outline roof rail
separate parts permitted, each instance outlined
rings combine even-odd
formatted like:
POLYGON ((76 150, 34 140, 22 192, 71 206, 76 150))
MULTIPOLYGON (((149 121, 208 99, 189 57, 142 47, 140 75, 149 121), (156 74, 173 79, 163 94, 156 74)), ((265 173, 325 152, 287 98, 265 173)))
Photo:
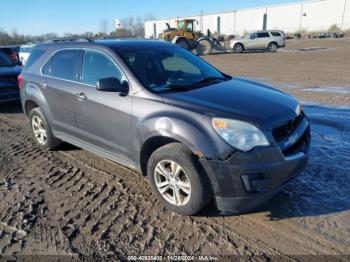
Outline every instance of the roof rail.
POLYGON ((97 39, 95 40, 114 40, 129 39, 137 39, 140 37, 134 36, 102 36, 104 37, 100 37, 97 39))
POLYGON ((66 42, 92 42, 92 40, 86 37, 59 37, 61 38, 56 38, 45 41, 45 43, 49 43, 66 42))

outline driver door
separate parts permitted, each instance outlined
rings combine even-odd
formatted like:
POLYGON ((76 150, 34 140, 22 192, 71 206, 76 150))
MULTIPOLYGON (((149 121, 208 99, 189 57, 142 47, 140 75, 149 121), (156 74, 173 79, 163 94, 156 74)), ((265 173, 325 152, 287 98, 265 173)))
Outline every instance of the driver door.
POLYGON ((132 140, 131 133, 131 101, 132 97, 129 95, 122 95, 116 92, 97 91, 96 84, 98 80, 103 78, 114 77, 122 81, 127 80, 119 67, 109 55, 101 51, 84 50, 81 74, 81 83, 78 88, 77 92, 78 98, 78 102, 76 108, 76 117, 78 125, 80 129, 80 136, 91 145, 106 153, 111 154, 120 161, 131 159, 129 150, 132 140))

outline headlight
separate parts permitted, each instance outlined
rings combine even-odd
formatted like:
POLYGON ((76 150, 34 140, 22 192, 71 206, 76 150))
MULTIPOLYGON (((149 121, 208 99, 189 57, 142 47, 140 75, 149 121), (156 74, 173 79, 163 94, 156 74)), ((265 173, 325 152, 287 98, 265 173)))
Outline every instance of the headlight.
POLYGON ((243 151, 248 151, 257 146, 266 146, 270 144, 266 137, 258 128, 251 124, 246 122, 235 120, 219 118, 212 118, 212 124, 217 133, 223 138, 226 142, 234 147, 243 151))

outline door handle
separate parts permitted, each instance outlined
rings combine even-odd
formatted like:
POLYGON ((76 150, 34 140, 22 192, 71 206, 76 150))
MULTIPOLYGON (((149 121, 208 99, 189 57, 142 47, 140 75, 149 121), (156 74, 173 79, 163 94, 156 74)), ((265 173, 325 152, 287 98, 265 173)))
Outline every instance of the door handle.
POLYGON ((86 93, 80 92, 82 93, 77 93, 76 96, 77 96, 79 101, 82 101, 87 99, 86 95, 84 94, 86 93))
POLYGON ((42 82, 40 83, 43 88, 49 87, 48 86, 48 84, 46 82, 42 82))

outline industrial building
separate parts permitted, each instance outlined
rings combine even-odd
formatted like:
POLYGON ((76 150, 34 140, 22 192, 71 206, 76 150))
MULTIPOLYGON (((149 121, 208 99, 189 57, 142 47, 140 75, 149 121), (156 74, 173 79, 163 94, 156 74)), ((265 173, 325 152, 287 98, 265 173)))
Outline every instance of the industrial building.
POLYGON ((178 19, 189 18, 196 19, 195 27, 195 31, 207 32, 208 28, 212 32, 229 35, 240 35, 246 32, 265 29, 277 29, 292 33, 302 30, 313 31, 321 31, 326 30, 331 26, 335 24, 343 30, 350 29, 350 0, 317 0, 311 1, 274 5, 252 8, 236 10, 218 13, 202 14, 185 17, 177 17, 166 19, 147 21, 145 23, 145 38, 156 38, 166 27, 166 22, 172 27, 176 27, 175 21, 178 19))

